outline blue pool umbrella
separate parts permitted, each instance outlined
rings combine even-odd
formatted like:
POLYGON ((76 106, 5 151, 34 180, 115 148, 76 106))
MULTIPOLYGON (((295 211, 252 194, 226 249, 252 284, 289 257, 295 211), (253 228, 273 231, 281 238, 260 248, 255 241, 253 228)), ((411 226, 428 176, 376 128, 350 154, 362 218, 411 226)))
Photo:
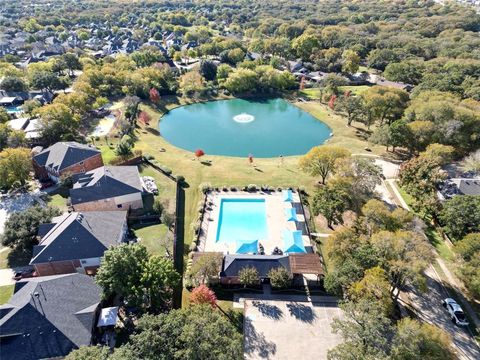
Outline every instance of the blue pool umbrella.
POLYGON ((258 253, 258 240, 239 240, 241 241, 237 241, 237 248, 236 253, 239 254, 258 253))
POLYGON ((295 208, 287 208, 285 209, 285 213, 287 220, 288 221, 296 221, 298 220, 295 208))
POLYGON ((298 230, 294 231, 286 230, 283 233, 284 245, 284 249, 282 250, 286 253, 306 253, 306 250, 304 246, 302 236, 302 232, 298 230))
POLYGON ((292 190, 284 190, 283 193, 283 201, 287 202, 291 202, 293 201, 293 197, 292 190))

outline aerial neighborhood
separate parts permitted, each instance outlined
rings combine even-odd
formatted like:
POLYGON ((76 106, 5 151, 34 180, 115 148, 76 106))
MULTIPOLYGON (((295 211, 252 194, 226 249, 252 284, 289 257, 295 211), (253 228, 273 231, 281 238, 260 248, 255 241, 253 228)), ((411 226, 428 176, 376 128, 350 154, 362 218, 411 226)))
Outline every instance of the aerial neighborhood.
POLYGON ((69 360, 228 360, 235 359, 310 360, 480 360, 480 14, 478 1, 281 0, 272 2, 253 0, 228 1, 20 0, 0 3, 0 360, 64 359, 69 360))

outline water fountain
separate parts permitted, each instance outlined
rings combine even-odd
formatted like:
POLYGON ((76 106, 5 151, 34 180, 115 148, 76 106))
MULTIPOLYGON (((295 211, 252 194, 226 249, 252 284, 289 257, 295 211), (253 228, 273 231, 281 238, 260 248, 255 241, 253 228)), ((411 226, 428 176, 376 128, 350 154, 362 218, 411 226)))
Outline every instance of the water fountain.
POLYGON ((249 123, 255 120, 255 118, 253 115, 246 113, 242 113, 233 117, 233 120, 239 123, 249 123))

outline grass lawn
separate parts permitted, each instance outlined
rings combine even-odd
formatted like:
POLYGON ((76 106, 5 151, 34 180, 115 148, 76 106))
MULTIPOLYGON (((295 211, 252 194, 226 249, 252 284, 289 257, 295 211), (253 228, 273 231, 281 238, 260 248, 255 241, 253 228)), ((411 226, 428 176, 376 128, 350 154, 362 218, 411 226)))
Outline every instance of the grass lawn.
MULTIPOLYGON (((339 88, 340 92, 350 91, 352 94, 356 95, 360 95, 371 87, 372 86, 366 85, 354 85, 352 86, 340 86, 339 88)), ((314 88, 309 88, 299 91, 300 94, 310 99, 311 100, 318 100, 320 96, 320 91, 318 87, 312 87, 314 88)))
POLYGON ((14 285, 6 285, 4 286, 0 286, 0 305, 2 305, 8 302, 8 301, 13 294, 14 289, 14 285))
MULTIPOLYGON (((172 145, 159 135, 158 124, 161 115, 166 111, 185 104, 184 99, 168 98, 163 100, 157 110, 144 104, 140 107, 151 115, 152 120, 148 128, 142 127, 137 132, 138 140, 135 145, 135 149, 140 149, 145 154, 152 154, 159 163, 172 169, 174 174, 184 175, 186 181, 185 196, 185 243, 189 245, 193 236, 193 231, 190 225, 195 219, 197 215, 197 205, 201 197, 199 185, 203 183, 209 183, 213 186, 229 185, 234 186, 244 186, 249 184, 277 186, 303 186, 309 191, 313 190, 317 180, 302 171, 297 167, 299 156, 285 157, 282 165, 277 158, 263 159, 254 159, 255 168, 249 163, 247 158, 241 158, 205 155, 203 160, 211 160, 211 167, 195 160, 193 153, 180 149, 172 145)), ((345 147, 354 153, 365 153, 364 148, 369 146, 376 155, 384 152, 384 147, 373 146, 356 134, 357 129, 353 127, 347 127, 344 119, 334 114, 323 104, 313 103, 294 103, 323 121, 333 130, 334 135, 328 143, 345 147)), ((359 128, 360 134, 364 129, 359 128)))
POLYGON ((165 255, 165 248, 161 244, 159 240, 164 237, 167 233, 168 229, 164 224, 142 225, 137 224, 132 226, 132 230, 134 230, 136 236, 141 238, 141 244, 145 245, 145 246, 151 255, 165 255))
POLYGON ((0 252, 0 269, 4 269, 9 268, 8 263, 8 256, 11 250, 9 249, 5 250, 1 249, 4 251, 0 252))
MULTIPOLYGON (((102 156, 104 163, 104 164, 108 165, 116 156, 115 151, 115 145, 107 145, 103 142, 104 143, 97 142, 97 146, 100 150, 102 152, 102 156)), ((109 143, 113 143, 114 144, 117 142, 116 139, 109 139, 109 143)))

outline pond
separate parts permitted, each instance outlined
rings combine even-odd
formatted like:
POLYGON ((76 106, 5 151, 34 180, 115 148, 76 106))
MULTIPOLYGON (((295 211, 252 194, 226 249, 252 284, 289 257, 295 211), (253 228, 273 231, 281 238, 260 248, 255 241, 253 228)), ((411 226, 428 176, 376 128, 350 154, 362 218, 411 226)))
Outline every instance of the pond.
POLYGON ((208 155, 220 155, 238 157, 247 157, 250 153, 253 157, 264 158, 283 156, 303 155, 313 147, 325 143, 331 135, 331 129, 325 124, 308 113, 282 99, 251 100, 239 99, 207 102, 183 106, 172 110, 163 117, 159 124, 160 135, 172 144, 180 148, 191 151, 201 149, 208 155))

